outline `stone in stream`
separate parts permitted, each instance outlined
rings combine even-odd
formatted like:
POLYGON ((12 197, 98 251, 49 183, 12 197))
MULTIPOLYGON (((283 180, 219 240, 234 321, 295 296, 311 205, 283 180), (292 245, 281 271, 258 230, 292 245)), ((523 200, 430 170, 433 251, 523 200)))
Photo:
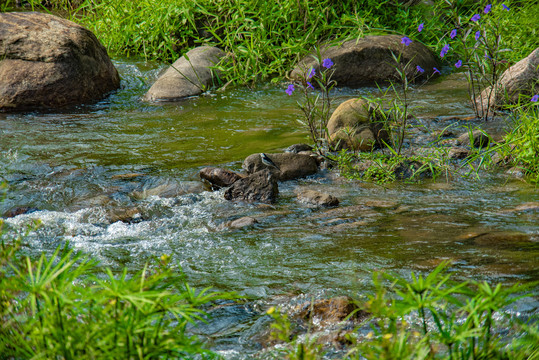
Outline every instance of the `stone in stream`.
POLYGON ((206 167, 200 170, 199 175, 202 180, 208 182, 213 190, 221 188, 228 187, 238 180, 246 177, 245 175, 234 172, 226 169, 211 167, 206 167))
POLYGON ((339 105, 332 115, 328 122, 327 126, 330 142, 337 150, 346 149, 357 151, 370 151, 378 146, 382 146, 384 142, 390 144, 389 136, 381 122, 377 120, 376 112, 371 108, 366 100, 362 99, 350 99, 339 105))
POLYGON ((189 51, 172 64, 155 82, 144 96, 144 100, 151 101, 176 101, 191 96, 199 95, 208 89, 219 77, 219 71, 214 68, 225 55, 223 51, 215 47, 205 46, 200 46, 189 51))
POLYGON ((300 144, 296 144, 292 145, 285 149, 285 152, 292 153, 297 153, 295 154, 302 152, 309 151, 309 152, 313 150, 313 147, 307 144, 302 143, 300 144))
POLYGON ((264 169, 237 181, 225 191, 224 195, 225 199, 233 201, 259 202, 266 203, 272 203, 276 202, 278 194, 278 188, 276 176, 271 171, 264 169))
POLYGON ((305 190, 297 195, 299 201, 316 206, 329 207, 339 206, 339 200, 335 197, 329 194, 323 193, 313 190, 305 190))
MULTIPOLYGON (((432 68, 441 66, 437 56, 429 48, 417 41, 413 41, 409 46, 402 45, 402 35, 380 35, 378 36, 368 36, 356 40, 352 40, 333 46, 327 46, 320 49, 322 59, 330 58, 335 65, 330 69, 334 71, 332 79, 336 81, 338 86, 354 87, 380 85, 391 82, 396 83, 403 81, 395 68, 397 64, 394 59, 392 53, 397 56, 401 53, 400 64, 404 67, 408 62, 410 66, 406 67, 406 75, 409 80, 426 80, 434 76, 432 68), (426 70, 422 73, 418 72, 417 65, 426 70)), ((295 80, 302 80, 312 67, 319 73, 320 65, 311 54, 300 61, 298 65, 291 73, 291 78, 295 80)))
POLYGON ((539 79, 539 48, 536 48, 530 55, 508 68, 501 76, 497 83, 497 90, 495 93, 490 86, 482 91, 476 102, 477 106, 486 111, 489 104, 493 108, 498 108, 505 104, 512 104, 517 103, 521 95, 534 96, 537 92, 537 86, 539 79))
MULTIPOLYGON (((315 174, 318 170, 317 158, 306 154, 282 153, 272 153, 266 155, 279 167, 280 171, 273 168, 271 170, 276 176, 278 180, 283 181, 304 177, 315 174)), ((242 167, 248 174, 252 174, 264 169, 268 169, 268 166, 263 164, 259 153, 248 156, 245 160, 242 167)))
POLYGON ((35 208, 27 206, 18 206, 6 211, 3 215, 4 218, 11 218, 15 217, 19 215, 28 214, 33 212, 40 211, 36 208, 35 208))
POLYGON ((245 216, 234 220, 233 220, 227 223, 226 226, 231 229, 239 229, 251 226, 259 222, 256 218, 249 216, 245 216))
POLYGON ((108 56, 106 50, 91 31, 75 23, 50 14, 34 12, 11 12, 0 14, 0 111, 12 111, 52 109, 69 105, 93 102, 101 99, 108 93, 120 87, 120 79, 118 73, 108 56))
POLYGON ((488 146, 491 140, 490 136, 482 130, 474 130, 471 134, 468 132, 464 133, 457 138, 457 144, 462 145, 468 146, 472 145, 476 148, 480 148, 488 146))

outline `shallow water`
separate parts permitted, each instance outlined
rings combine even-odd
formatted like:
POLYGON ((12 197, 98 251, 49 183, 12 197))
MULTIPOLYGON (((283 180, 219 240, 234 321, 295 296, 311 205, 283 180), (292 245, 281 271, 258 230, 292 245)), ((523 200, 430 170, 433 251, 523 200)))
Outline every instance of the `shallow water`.
MULTIPOLYGON (((236 291, 253 299, 252 306, 259 310, 280 301, 299 302, 307 298, 368 293, 373 270, 389 269, 404 274, 432 269, 443 259, 453 259, 456 274, 505 283, 539 280, 539 209, 516 208, 524 203, 539 202, 539 192, 532 186, 499 174, 484 174, 480 180, 451 177, 416 185, 399 183, 383 186, 342 180, 325 171, 310 178, 279 184, 280 200, 273 207, 226 202, 221 192, 207 192, 198 179, 198 171, 205 166, 221 166, 240 171, 243 159, 252 153, 281 151, 289 145, 306 141, 307 134, 298 124, 297 98, 285 95, 284 86, 262 85, 254 89, 235 89, 174 103, 149 104, 139 101, 161 68, 136 61, 115 61, 123 80, 123 88, 101 103, 50 113, 0 114, 0 178, 10 185, 5 199, 0 205, 0 215, 16 207, 29 207, 33 211, 5 220, 10 233, 38 218, 43 224, 26 239, 32 251, 51 251, 68 240, 72 247, 97 257, 104 265, 139 270, 146 261, 165 253, 181 264, 192 285, 236 291), (311 188, 328 192, 342 200, 337 209, 315 209, 295 201, 299 189, 311 188), (260 222, 248 229, 228 230, 224 223, 243 216, 253 216, 260 222), (138 213, 127 222, 117 221, 126 211, 136 208, 138 213)), ((458 74, 413 91, 412 104, 423 128, 433 132, 454 123, 451 118, 472 115, 467 105, 464 78, 458 74)), ((253 350, 248 337, 259 329, 259 312, 245 309, 239 314, 224 314, 203 331, 218 338, 215 347, 231 358, 253 350)), ((335 105, 349 98, 379 93, 375 88, 337 90, 335 105)), ((537 314, 537 298, 523 302, 519 311, 537 314)), ((453 126, 457 134, 476 124, 462 119, 453 126)), ((503 133, 502 122, 488 124, 494 132, 503 133)))

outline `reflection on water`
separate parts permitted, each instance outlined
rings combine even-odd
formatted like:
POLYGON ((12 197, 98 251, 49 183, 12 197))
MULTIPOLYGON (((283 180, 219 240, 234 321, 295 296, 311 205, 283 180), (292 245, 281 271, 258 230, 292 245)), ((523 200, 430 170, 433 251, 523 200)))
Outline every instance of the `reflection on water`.
MULTIPOLYGON (((14 231, 34 219, 40 219, 43 225, 26 239, 31 249, 50 251, 65 242, 100 259, 104 265, 138 269, 147 261, 166 252, 180 263, 192 284, 236 291, 265 303, 271 303, 276 296, 331 296, 345 293, 356 294, 369 290, 369 280, 373 270, 390 269, 405 274, 412 270, 430 270, 444 259, 452 259, 458 275, 505 282, 539 280, 537 261, 539 253, 539 194, 534 187, 496 175, 485 175, 481 180, 441 179, 421 185, 395 184, 383 186, 335 180, 334 175, 323 172, 311 178, 280 184, 279 202, 271 207, 225 202, 221 192, 208 193, 199 181, 197 173, 203 166, 214 165, 240 170, 243 159, 253 153, 278 151, 292 144, 306 141, 306 132, 297 124, 296 98, 287 96, 280 87, 262 86, 254 90, 236 89, 175 103, 147 104, 138 101, 159 71, 134 62, 116 62, 123 79, 123 89, 99 104, 51 113, 0 114, 0 178, 9 183, 9 190, 0 206, 0 214, 19 206, 33 210, 6 220, 8 230, 14 231), (330 192, 342 201, 337 209, 315 209, 296 202, 296 194, 299 187, 330 192), (243 216, 258 218, 258 224, 248 229, 228 230, 224 223, 243 216)), ((427 85, 411 93, 416 114, 437 119, 420 121, 430 130, 445 128, 451 116, 469 115, 464 78, 456 74, 445 81, 427 85)), ((377 94, 377 89, 365 88, 360 90, 343 89, 336 92, 336 104, 353 97, 377 94)), ((535 313, 538 305, 535 301, 528 310, 535 313)))

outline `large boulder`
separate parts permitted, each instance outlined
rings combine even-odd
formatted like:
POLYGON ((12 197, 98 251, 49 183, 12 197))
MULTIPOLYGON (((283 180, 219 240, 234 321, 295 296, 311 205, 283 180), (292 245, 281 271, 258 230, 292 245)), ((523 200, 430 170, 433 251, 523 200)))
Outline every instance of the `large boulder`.
POLYGON ((118 88, 120 84, 120 79, 117 71, 109 59, 106 49, 102 46, 93 33, 81 26, 72 22, 49 14, 34 12, 15 12, 13 13, 0 13, 0 111, 13 111, 58 108, 68 105, 85 103, 99 100, 106 94, 118 88))
POLYGON ((175 62, 159 77, 146 94, 144 99, 151 101, 175 101, 186 97, 198 95, 207 90, 216 80, 219 76, 218 71, 213 68, 221 59, 226 54, 216 47, 202 46, 191 50, 175 62))
POLYGON ((199 173, 200 178, 210 184, 212 189, 217 189, 230 186, 236 181, 245 177, 246 176, 226 169, 211 167, 206 167, 201 169, 199 173))
MULTIPOLYGON (((330 46, 321 49, 322 59, 329 58, 334 62, 334 72, 332 78, 340 86, 356 87, 394 82, 401 82, 401 78, 396 69, 397 64, 393 58, 392 53, 396 56, 400 55, 400 66, 404 67, 407 63, 406 73, 408 80, 425 80, 433 75, 433 68, 440 66, 438 58, 431 50, 421 43, 413 41, 408 47, 401 43, 402 36, 394 35, 382 35, 378 36, 368 36, 364 38, 345 42, 338 46, 330 46), (417 65, 426 70, 422 73, 418 72, 417 65)), ((314 68, 318 74, 320 64, 311 55, 301 60, 297 67, 291 72, 291 79, 300 80, 310 68, 314 68)))
POLYGON ((483 90, 480 96, 477 100, 477 106, 481 108, 486 112, 488 107, 493 108, 498 108, 505 104, 517 103, 520 95, 526 95, 531 96, 535 94, 539 91, 539 48, 536 48, 529 56, 521 60, 506 70, 497 82, 497 90, 495 93, 490 86, 483 90))
POLYGON ((382 123, 377 119, 375 111, 371 108, 366 100, 360 99, 350 99, 339 105, 332 115, 327 126, 330 143, 338 150, 345 148, 356 151, 370 151, 376 146, 382 146, 384 142, 389 144, 389 136, 382 123))
POLYGON ((248 156, 245 160, 242 167, 249 175, 265 169, 271 170, 276 176, 278 180, 283 181, 304 177, 314 174, 318 171, 318 166, 317 159, 314 157, 306 154, 284 153, 280 153, 266 154, 279 168, 279 170, 271 168, 263 164, 259 153, 248 156))
POLYGON ((260 202, 267 203, 273 203, 276 201, 278 194, 278 187, 276 178, 268 169, 259 171, 247 177, 237 181, 225 191, 224 195, 225 199, 233 201, 260 202))

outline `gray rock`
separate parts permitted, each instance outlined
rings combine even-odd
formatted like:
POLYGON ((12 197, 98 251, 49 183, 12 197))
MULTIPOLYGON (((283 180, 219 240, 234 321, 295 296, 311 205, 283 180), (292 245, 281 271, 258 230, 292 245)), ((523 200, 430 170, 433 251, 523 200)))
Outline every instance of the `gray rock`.
POLYGON ((267 203, 273 203, 276 201, 278 194, 278 190, 277 179, 269 170, 265 169, 266 170, 259 171, 255 173, 237 181, 230 187, 226 190, 224 195, 225 199, 233 201, 260 202, 267 203))
POLYGON ((330 207, 339 206, 339 200, 335 197, 329 194, 323 193, 313 190, 305 190, 298 194, 298 200, 302 202, 317 206, 330 207))
POLYGON ((230 186, 236 181, 245 177, 246 176, 226 169, 210 167, 207 167, 200 170, 199 175, 203 180, 207 181, 211 185, 212 189, 217 189, 230 186))
POLYGON ((86 103, 100 100, 108 93, 118 88, 121 83, 117 71, 108 57, 106 49, 99 42, 92 32, 77 24, 50 14, 33 12, 0 13, 0 111, 13 111, 57 108, 69 105, 86 103))
POLYGON ((295 144, 288 147, 284 152, 293 153, 308 152, 313 150, 313 147, 307 144, 300 143, 302 144, 295 144))
POLYGON ((225 54, 223 51, 215 47, 206 46, 202 46, 191 50, 175 62, 159 77, 146 94, 144 99, 150 101, 175 101, 186 97, 198 95, 207 90, 219 76, 219 72, 211 67, 216 65, 225 54))
MULTIPOLYGON (((283 153, 273 153, 271 154, 267 154, 275 164, 279 167, 280 171, 273 169, 270 170, 274 173, 278 180, 285 181, 303 177, 314 174, 318 171, 317 161, 316 158, 305 154, 283 153)), ((259 153, 250 155, 246 158, 242 166, 245 171, 250 174, 269 168, 262 163, 259 153)))
POLYGON ((462 159, 466 158, 470 154, 470 150, 465 149, 460 147, 454 147, 449 150, 449 152, 448 157, 451 159, 462 159))
MULTIPOLYGON (((410 62, 406 72, 408 80, 426 80, 433 75, 433 67, 440 67, 439 59, 429 48, 417 41, 412 42, 408 47, 401 43, 402 36, 396 35, 382 35, 380 36, 368 36, 364 38, 345 42, 338 46, 330 46, 321 49, 322 57, 331 59, 335 65, 332 79, 337 81, 338 86, 358 87, 367 85, 384 84, 390 82, 401 82, 401 78, 398 74, 395 67, 396 63, 392 56, 392 51, 396 55, 402 52, 400 62, 402 66, 410 62), (419 73, 416 68, 419 64, 425 70, 424 74, 419 73)), ((319 65, 311 55, 301 60, 291 74, 292 79, 301 80, 311 67, 319 73, 319 65)))
POLYGON ((245 216, 235 220, 228 222, 227 225, 230 229, 238 229, 254 225, 254 224, 258 223, 257 219, 253 217, 249 216, 245 216))
POLYGON ((505 104, 517 103, 520 95, 526 95, 531 96, 537 93, 537 84, 539 80, 539 48, 536 48, 529 56, 521 60, 506 70, 497 82, 497 91, 495 92, 489 87, 483 90, 476 104, 485 111, 489 103, 493 107, 499 107, 505 104))

